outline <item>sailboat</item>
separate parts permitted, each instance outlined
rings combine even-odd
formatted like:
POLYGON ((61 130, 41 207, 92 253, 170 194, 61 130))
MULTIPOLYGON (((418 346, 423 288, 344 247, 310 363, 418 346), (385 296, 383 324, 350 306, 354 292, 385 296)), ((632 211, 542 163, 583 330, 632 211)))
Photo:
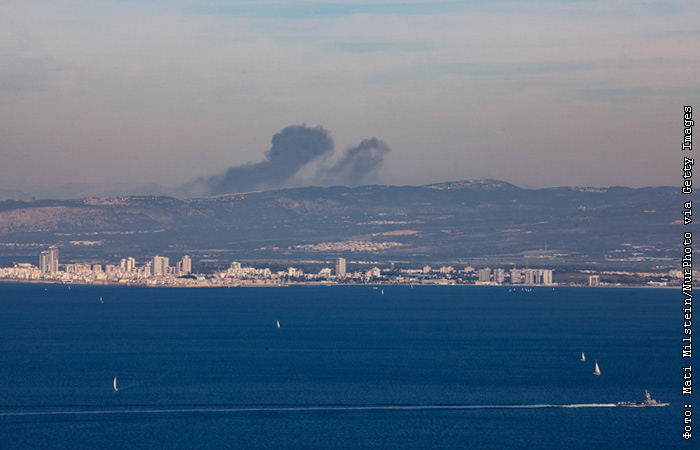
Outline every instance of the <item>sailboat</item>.
POLYGON ((584 362, 586 361, 585 354, 583 351, 581 357, 580 361, 584 362))
POLYGON ((103 300, 102 296, 101 298, 100 296, 100 302, 103 303, 104 303, 103 300))
POLYGON ((277 328, 281 328, 279 320, 277 320, 276 324, 277 328))
POLYGON ((117 377, 115 377, 113 383, 114 390, 115 392, 118 391, 117 384, 117 377))
POLYGON ((595 368, 593 374, 599 376, 597 375, 601 375, 601 372, 598 365, 597 360, 595 363, 595 368))

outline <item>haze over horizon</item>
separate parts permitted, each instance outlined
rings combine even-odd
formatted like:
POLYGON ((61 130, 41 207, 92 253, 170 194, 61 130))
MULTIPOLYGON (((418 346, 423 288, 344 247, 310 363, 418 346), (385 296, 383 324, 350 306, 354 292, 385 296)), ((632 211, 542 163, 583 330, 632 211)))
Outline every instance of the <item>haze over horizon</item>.
POLYGON ((200 193, 219 193, 244 186, 270 187, 370 183, 416 185, 468 179, 496 178, 524 188, 568 186, 675 186, 681 184, 682 105, 699 105, 700 56, 689 50, 700 47, 700 3, 680 1, 642 3, 629 1, 388 1, 377 3, 364 0, 326 1, 163 1, 10 0, 0 5, 0 189, 25 189, 71 183, 197 185, 200 193), (284 136, 282 148, 274 142, 277 136, 284 136))

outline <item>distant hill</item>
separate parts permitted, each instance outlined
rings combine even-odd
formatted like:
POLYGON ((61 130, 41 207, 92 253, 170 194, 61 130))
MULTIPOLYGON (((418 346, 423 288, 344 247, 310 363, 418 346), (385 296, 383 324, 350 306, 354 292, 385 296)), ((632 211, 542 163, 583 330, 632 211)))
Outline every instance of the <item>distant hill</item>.
POLYGON ((156 254, 178 256, 187 253, 195 259, 224 264, 235 259, 302 260, 328 260, 340 256, 356 260, 439 261, 465 261, 494 256, 505 260, 556 263, 567 261, 645 261, 661 267, 677 265, 683 227, 679 220, 683 200, 678 189, 669 187, 629 188, 581 188, 523 189, 499 180, 471 180, 418 186, 308 187, 183 200, 159 196, 137 196, 70 200, 0 201, 0 259, 5 261, 24 260, 34 261, 42 246, 58 244, 63 259, 110 261, 129 256, 144 260, 156 254))
POLYGON ((483 190, 487 191, 500 190, 514 190, 521 189, 516 186, 506 182, 492 179, 479 179, 475 180, 468 180, 440 183, 428 185, 424 187, 442 190, 451 189, 460 189, 483 190))
POLYGON ((107 197, 141 195, 151 195, 178 196, 179 192, 177 189, 153 183, 141 184, 137 185, 125 183, 102 184, 88 183, 69 183, 50 187, 36 187, 23 190, 10 190, 0 189, 0 201, 9 200, 23 200, 28 201, 34 199, 61 199, 63 200, 90 197, 107 197))

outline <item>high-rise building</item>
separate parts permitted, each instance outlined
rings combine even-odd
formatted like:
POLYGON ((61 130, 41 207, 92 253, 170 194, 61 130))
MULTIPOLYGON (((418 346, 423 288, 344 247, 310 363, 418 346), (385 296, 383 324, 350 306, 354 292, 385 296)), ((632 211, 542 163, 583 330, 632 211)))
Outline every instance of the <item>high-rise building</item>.
POLYGON ((57 273, 58 271, 59 259, 59 251, 57 247, 55 246, 50 246, 48 252, 49 250, 49 263, 50 273, 57 273))
POLYGON ((181 270, 179 274, 180 275, 189 275, 192 271, 191 259, 188 255, 184 255, 182 259, 181 264, 181 270))
POLYGON ((168 275, 169 263, 169 257, 161 257, 157 255, 152 259, 152 272, 154 276, 164 275, 168 275))
POLYGON ((524 280, 525 284, 538 285, 552 285, 552 275, 553 271, 550 269, 525 269, 521 271, 523 272, 525 278, 524 280))
POLYGON ((525 284, 536 285, 543 284, 544 270, 540 269, 525 269, 525 284))
POLYGON ((39 266, 41 274, 45 274, 49 273, 49 254, 48 250, 47 250, 40 252, 39 261, 39 266))
POLYGON ((542 283, 545 285, 552 285, 553 283, 553 279, 552 281, 553 275, 553 270, 549 269, 544 269, 543 272, 542 283))
POLYGON ((522 270, 513 268, 515 269, 510 269, 510 280, 512 284, 521 284, 523 280, 523 275, 522 270))
POLYGON ((489 282, 491 279, 491 269, 489 268, 483 268, 478 271, 478 281, 481 282, 489 282))
POLYGON ((505 279, 505 270, 500 268, 498 268, 493 270, 493 281, 496 283, 500 284, 504 283, 505 279))
POLYGON ((344 278, 346 274, 346 260, 343 258, 339 258, 336 260, 336 264, 335 268, 336 272, 336 277, 340 278, 344 278))
POLYGON ((50 246, 49 249, 40 253, 39 264, 40 272, 46 274, 54 274, 58 272, 58 256, 59 252, 57 246, 50 246))
POLYGON ((243 273, 241 263, 235 261, 231 263, 230 267, 227 272, 229 276, 238 277, 242 276, 243 273))

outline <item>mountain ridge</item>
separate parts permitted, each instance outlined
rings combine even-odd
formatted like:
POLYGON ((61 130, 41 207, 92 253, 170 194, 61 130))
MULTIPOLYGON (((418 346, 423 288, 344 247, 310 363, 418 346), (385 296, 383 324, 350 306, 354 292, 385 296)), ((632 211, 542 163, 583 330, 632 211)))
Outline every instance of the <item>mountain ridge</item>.
POLYGON ((54 244, 61 246, 63 256, 74 259, 108 260, 120 255, 147 259, 155 254, 190 255, 196 258, 223 262, 235 259, 271 259, 282 260, 327 259, 350 255, 371 259, 401 260, 462 259, 502 254, 523 254, 547 248, 550 255, 587 260, 635 259, 669 261, 681 251, 678 237, 682 232, 678 211, 683 202, 679 190, 671 187, 629 188, 625 187, 591 188, 566 187, 537 189, 524 189, 500 180, 482 179, 457 181, 420 186, 369 185, 354 187, 301 187, 185 199, 163 196, 129 196, 64 200, 0 201, 0 235, 5 245, 0 245, 0 261, 34 260, 42 246, 54 244))
MULTIPOLYGON (((49 187, 37 187, 25 189, 0 189, 0 202, 10 200, 22 201, 51 200, 71 200, 83 198, 141 197, 162 196, 171 197, 183 200, 194 198, 212 198, 263 192, 272 192, 290 189, 317 188, 328 188, 337 186, 304 186, 230 193, 199 197, 190 197, 185 190, 154 183, 137 184, 121 183, 67 183, 61 185, 49 187)), ((562 189, 577 190, 589 192, 595 192, 612 188, 644 189, 660 187, 665 188, 671 186, 652 186, 637 188, 632 188, 624 186, 608 186, 604 187, 586 186, 562 186, 543 188, 523 188, 502 180, 486 178, 479 178, 426 184, 422 185, 363 185, 350 188, 369 186, 421 187, 439 190, 461 189, 484 190, 527 190, 562 189)))

